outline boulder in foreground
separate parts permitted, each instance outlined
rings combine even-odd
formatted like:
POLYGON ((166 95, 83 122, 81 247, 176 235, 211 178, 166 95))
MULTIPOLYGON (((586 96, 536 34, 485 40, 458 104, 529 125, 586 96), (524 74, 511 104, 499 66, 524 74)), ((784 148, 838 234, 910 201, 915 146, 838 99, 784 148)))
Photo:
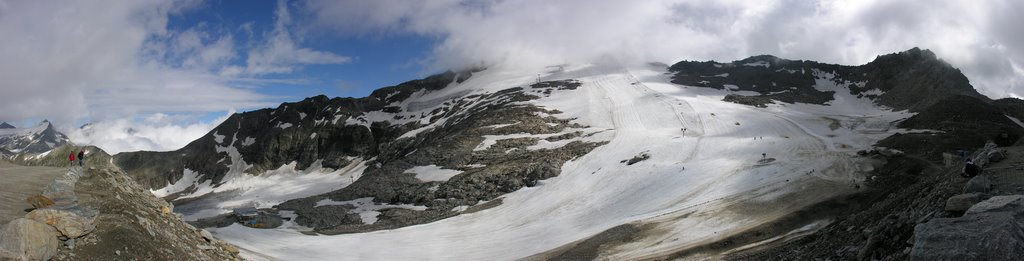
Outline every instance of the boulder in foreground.
POLYGON ((8 223, 6 227, 0 232, 0 259, 29 260, 48 260, 56 254, 60 243, 57 238, 59 234, 56 229, 44 223, 24 218, 20 218, 8 223))

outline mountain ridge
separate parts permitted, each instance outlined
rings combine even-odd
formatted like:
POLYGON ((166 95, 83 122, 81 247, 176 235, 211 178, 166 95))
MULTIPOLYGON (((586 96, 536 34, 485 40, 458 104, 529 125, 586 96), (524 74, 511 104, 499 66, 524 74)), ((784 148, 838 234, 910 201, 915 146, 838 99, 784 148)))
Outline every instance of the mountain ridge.
POLYGON ((867 64, 856 66, 830 64, 801 60, 788 60, 769 55, 754 56, 729 63, 721 63, 713 61, 697 62, 683 61, 668 67, 674 73, 673 83, 690 86, 756 92, 752 95, 733 95, 730 101, 762 106, 773 101, 788 103, 801 102, 805 103, 824 104, 832 100, 829 91, 815 89, 818 80, 826 78, 845 86, 852 95, 871 98, 878 104, 898 110, 920 111, 947 97, 959 95, 965 95, 987 101, 992 100, 977 92, 961 72, 936 56, 932 51, 915 48, 906 51, 882 55, 867 64), (731 83, 728 87, 725 82, 731 83))
POLYGON ((44 120, 35 126, 30 128, 0 128, 0 149, 8 152, 6 156, 11 157, 17 154, 34 154, 43 153, 66 144, 70 143, 70 139, 65 135, 56 130, 48 120, 44 120))
MULTIPOLYGON (((815 187, 779 184, 804 181, 827 188, 823 195, 840 196, 858 191, 863 186, 881 186, 858 175, 880 175, 875 167, 901 164, 885 148, 874 148, 885 136, 910 128, 945 128, 932 123, 950 112, 931 108, 950 98, 978 111, 1014 114, 1015 100, 994 102, 976 92, 959 73, 926 50, 915 49, 882 56, 867 65, 850 66, 786 60, 771 56, 757 56, 731 63, 681 62, 670 67, 642 68, 638 74, 609 65, 563 66, 508 76, 500 71, 448 72, 378 90, 363 98, 330 98, 321 95, 267 109, 235 114, 208 134, 177 151, 120 153, 113 160, 152 191, 180 204, 178 209, 197 223, 212 217, 202 210, 222 211, 239 206, 249 189, 272 178, 278 187, 293 187, 309 175, 324 186, 287 197, 270 193, 244 204, 276 208, 294 215, 296 224, 312 229, 305 233, 342 234, 385 230, 371 236, 384 239, 401 227, 441 227, 481 216, 460 214, 499 210, 509 214, 504 202, 513 201, 511 208, 524 206, 523 198, 557 187, 564 169, 582 172, 581 157, 605 167, 564 178, 582 182, 579 189, 623 189, 626 196, 645 189, 630 187, 642 181, 664 183, 729 168, 720 165, 737 164, 737 170, 708 179, 732 179, 734 173, 751 173, 747 176, 778 181, 764 186, 815 187), (615 146, 650 148, 619 153, 608 146, 610 140, 639 133, 650 127, 643 140, 618 141, 615 146), (648 151, 678 143, 678 147, 695 148, 687 153, 648 151), (587 175, 600 181, 609 177, 639 177, 607 184, 590 184, 587 175), (729 160, 720 162, 701 157, 707 151, 739 154, 713 155, 729 160), (621 158, 596 160, 587 156, 594 151, 621 158), (813 159, 828 161, 796 164, 808 154, 818 153, 813 159), (934 95, 933 99, 907 99, 912 93, 934 95), (609 121, 596 120, 592 114, 608 111, 609 121), (712 140, 725 146, 700 146, 712 140), (765 137, 775 146, 760 147, 765 137), (539 100, 565 107, 538 105, 539 100), (701 161, 718 167, 701 169, 701 161), (748 158, 758 149, 769 152, 748 158), (886 107, 865 109, 864 103, 886 107), (781 146, 792 150, 776 151, 781 146)), ((653 230, 670 229, 690 218, 684 208, 639 221, 637 236, 657 237, 653 230)), ((950 150, 949 146, 917 151, 896 143, 892 148, 923 157, 950 150)), ((800 198, 800 193, 785 196, 800 199, 784 207, 814 206, 826 198, 800 198)), ((236 238, 248 238, 249 231, 230 226, 214 233, 236 238)), ((980 120, 1012 128, 1006 120, 996 117, 980 120)), ((941 137, 927 130, 919 134, 894 136, 893 141, 918 135, 941 137)), ((566 203, 585 210, 592 199, 566 203)), ((542 213, 556 215, 564 212, 553 209, 542 213)), ((656 191, 686 190, 687 186, 656 191)), ((745 186, 743 174, 735 185, 745 186)), ((587 226, 589 237, 598 228, 587 226)))

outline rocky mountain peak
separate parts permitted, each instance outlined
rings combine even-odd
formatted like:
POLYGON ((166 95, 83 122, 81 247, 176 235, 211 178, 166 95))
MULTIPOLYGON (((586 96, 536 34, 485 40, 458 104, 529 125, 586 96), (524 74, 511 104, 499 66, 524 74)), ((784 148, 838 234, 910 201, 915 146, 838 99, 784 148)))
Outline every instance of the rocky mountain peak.
POLYGON ((17 128, 13 126, 6 122, 0 122, 0 129, 12 129, 17 128))
POLYGON ((54 126, 47 120, 44 120, 32 128, 1 128, 0 135, 0 147, 12 153, 40 153, 45 152, 69 142, 68 137, 56 130, 54 126))
POLYGON ((948 97, 959 95, 974 97, 986 102, 991 100, 976 91, 967 78, 960 70, 953 67, 948 63, 936 57, 934 53, 926 49, 914 48, 906 51, 879 56, 873 61, 858 68, 867 82, 863 89, 877 89, 885 93, 875 101, 879 104, 899 109, 909 109, 913 111, 920 111, 948 97))
POLYGON ((771 55, 759 55, 727 63, 712 61, 682 61, 671 66, 670 71, 674 73, 673 83, 689 86, 714 88, 740 92, 750 92, 731 94, 725 98, 729 101, 763 107, 773 102, 825 104, 835 99, 835 95, 847 92, 859 98, 871 99, 877 104, 897 110, 920 111, 948 97, 960 95, 973 97, 985 101, 990 100, 977 92, 962 73, 927 49, 913 48, 906 51, 878 56, 874 61, 861 66, 851 66, 782 59, 771 55))
POLYGON ((733 64, 738 65, 761 66, 767 65, 768 67, 781 65, 793 61, 784 59, 771 55, 756 55, 737 61, 733 62, 733 64))
POLYGON ((941 61, 931 50, 927 49, 922 49, 915 47, 908 50, 900 52, 888 54, 880 55, 876 57, 875 61, 895 60, 911 62, 932 62, 941 61))

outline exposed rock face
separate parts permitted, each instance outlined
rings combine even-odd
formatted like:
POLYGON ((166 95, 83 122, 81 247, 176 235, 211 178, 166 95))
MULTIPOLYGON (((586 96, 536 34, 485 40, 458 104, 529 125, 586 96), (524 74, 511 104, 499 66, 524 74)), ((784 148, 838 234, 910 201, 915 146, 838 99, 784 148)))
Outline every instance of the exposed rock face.
POLYGON ((54 205, 54 202, 50 199, 42 195, 34 195, 26 199, 27 202, 35 208, 43 208, 54 205))
POLYGON ((776 101, 791 103, 795 102, 821 104, 833 100, 834 91, 816 90, 815 85, 825 79, 841 86, 852 95, 874 99, 878 104, 901 110, 920 111, 950 96, 964 95, 985 101, 989 100, 974 90, 964 75, 947 63, 937 58, 931 51, 914 48, 903 52, 879 56, 872 62, 859 66, 850 66, 827 64, 810 61, 799 61, 787 60, 768 55, 756 56, 729 63, 682 61, 671 66, 674 83, 690 86, 757 92, 756 96, 732 94, 726 97, 726 101, 759 106, 776 101))
POLYGON ((909 109, 913 111, 919 111, 938 103, 949 97, 961 95, 975 98, 987 102, 988 98, 977 92, 970 84, 968 79, 957 69, 939 58, 931 51, 914 48, 907 51, 879 56, 873 61, 858 68, 861 74, 865 74, 866 85, 858 90, 878 89, 884 92, 876 101, 880 104, 897 109, 909 109))
POLYGON ((975 177, 968 181, 968 182, 964 187, 964 193, 988 193, 991 189, 992 184, 988 177, 984 175, 980 175, 975 177))
POLYGON ((87 170, 74 189, 79 196, 79 205, 99 211, 95 218, 95 230, 83 236, 64 243, 66 247, 61 247, 52 260, 161 260, 168 259, 191 260, 238 260, 237 249, 230 245, 216 239, 204 238, 202 231, 189 225, 174 213, 164 213, 162 209, 171 207, 166 202, 153 196, 125 174, 116 169, 96 168, 87 170))
POLYGON ((1005 196, 996 196, 976 204, 969 208, 963 217, 934 219, 926 223, 916 225, 914 233, 914 246, 910 256, 910 260, 1017 260, 1024 255, 1024 225, 1024 195, 1009 195, 1005 196))
POLYGON ((983 100, 968 96, 951 96, 896 125, 901 128, 915 129, 936 130, 936 132, 897 134, 880 141, 878 145, 903 151, 909 154, 915 154, 922 155, 933 161, 941 161, 942 153, 956 150, 982 147, 990 140, 1001 146, 1010 146, 1024 135, 1024 128, 1015 123, 1004 115, 1007 111, 987 103, 983 100))
POLYGON ((986 212, 984 213, 973 213, 960 218, 939 218, 916 226, 914 230, 914 246, 910 254, 910 260, 1019 260, 1024 254, 1024 230, 1010 212, 986 212))
MULTIPOLYGON (((403 126, 396 126, 380 123, 369 123, 366 118, 360 116, 372 111, 391 112, 397 109, 389 104, 402 101, 419 92, 437 90, 469 78, 471 72, 448 72, 376 90, 367 98, 331 98, 321 95, 293 103, 284 103, 276 109, 263 109, 233 115, 205 136, 176 151, 166 152, 136 152, 120 153, 114 157, 114 163, 130 174, 147 188, 158 188, 181 179, 184 168, 204 174, 199 182, 210 180, 215 184, 221 183, 229 168, 226 164, 239 164, 243 161, 251 166, 243 167, 246 173, 259 173, 295 161, 298 169, 305 169, 319 160, 323 167, 337 169, 349 164, 348 157, 354 157, 368 159, 380 153, 385 146, 404 132, 427 124, 411 124, 403 126)), ((447 109, 422 116, 431 123, 451 111, 447 109)))
POLYGON ((54 227, 66 237, 72 239, 80 237, 94 230, 95 229, 94 220, 95 217, 86 217, 70 211, 55 209, 36 209, 26 215, 26 218, 45 223, 54 227))
MULTIPOLYGON (((294 162, 296 170, 317 167, 339 169, 358 161, 367 167, 353 184, 326 194, 282 203, 279 209, 296 211, 298 223, 315 228, 324 233, 342 233, 394 228, 437 220, 459 214, 454 208, 472 206, 558 175, 563 163, 586 153, 603 143, 582 141, 585 127, 551 116, 562 113, 530 105, 529 101, 578 88, 582 84, 574 80, 551 81, 500 90, 483 91, 451 89, 470 77, 471 72, 449 72, 377 90, 366 98, 332 98, 317 96, 294 103, 285 103, 275 109, 265 109, 233 115, 207 135, 177 151, 120 153, 114 157, 114 162, 148 188, 160 188, 181 179, 186 169, 200 173, 197 183, 209 182, 214 185, 222 183, 229 172, 257 174, 294 162), (363 219, 342 207, 317 205, 321 200, 348 201, 372 197, 374 205, 413 205, 427 210, 392 208, 380 209, 376 219, 363 219), (421 180, 406 171, 419 166, 433 166, 461 173, 452 177, 439 180, 421 180), (480 147, 486 136, 526 135, 526 137, 501 139, 488 146, 480 147), (551 146, 530 148, 541 143, 551 146)), ((193 186, 180 193, 189 193, 195 190, 193 186)), ((167 199, 174 200, 178 195, 171 194, 167 199)))
POLYGON ((1008 115, 1015 118, 1019 120, 1024 120, 1024 100, 1016 98, 1003 98, 992 102, 992 105, 1000 109, 1008 115))
POLYGON ((761 98, 747 98, 743 95, 730 96, 727 100, 757 106, 762 106, 772 100, 790 103, 798 102, 822 104, 833 99, 833 91, 820 91, 814 88, 816 76, 826 73, 847 71, 852 67, 819 63, 811 61, 795 61, 782 59, 768 55, 762 55, 728 63, 718 63, 713 61, 699 62, 683 61, 669 67, 670 71, 674 73, 672 82, 682 85, 739 91, 751 91, 759 93, 761 98))
POLYGON ((947 200, 945 207, 945 211, 956 212, 964 212, 968 210, 972 206, 988 198, 989 196, 985 194, 981 193, 965 193, 967 194, 962 194, 951 197, 947 200))
MULTIPOLYGON (((996 196, 972 206, 965 214, 974 214, 988 212, 1010 212, 1016 215, 1024 214, 1024 195, 1010 195, 1006 196, 996 196)), ((1019 216, 1020 221, 1024 221, 1024 216, 1019 216)))
POLYGON ((29 219, 21 218, 9 222, 0 234, 0 259, 8 260, 7 258, 18 260, 48 260, 55 255, 61 242, 57 238, 60 234, 52 227, 44 223, 29 219))

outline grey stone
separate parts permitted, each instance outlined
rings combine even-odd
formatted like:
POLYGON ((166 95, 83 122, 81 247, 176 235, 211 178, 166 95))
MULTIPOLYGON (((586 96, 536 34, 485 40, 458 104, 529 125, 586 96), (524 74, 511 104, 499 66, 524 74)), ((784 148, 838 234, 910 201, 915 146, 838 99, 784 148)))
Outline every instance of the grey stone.
POLYGON ((209 242, 213 242, 215 239, 211 233, 204 229, 200 229, 199 232, 202 237, 207 241, 209 242))
POLYGON ((958 218, 938 218, 916 226, 914 230, 914 246, 909 256, 909 260, 1017 260, 1024 255, 1024 231, 1019 224, 1010 213, 1002 212, 984 213, 958 218))
POLYGON ((945 211, 957 212, 961 212, 966 211, 974 205, 988 198, 988 194, 976 193, 967 193, 953 196, 948 199, 945 206, 945 211))
POLYGON ((24 260, 48 260, 56 254, 60 243, 57 238, 59 234, 54 228, 44 223, 24 218, 19 218, 7 224, 3 231, 0 231, 0 248, 13 255, 13 259, 24 260))
POLYGON ((57 229, 60 233, 69 238, 77 238, 89 233, 95 229, 94 219, 87 218, 70 211, 54 209, 35 209, 24 217, 50 225, 57 229))
POLYGON ((20 257, 13 252, 12 252, 1 247, 0 248, 0 260, 15 260, 20 257))
POLYGON ((987 212, 1009 211, 1015 214, 1024 212, 1024 195, 1009 195, 1007 196, 996 196, 976 204, 968 209, 965 215, 969 215, 987 212))
POLYGON ((980 175, 973 178, 965 185, 963 193, 988 193, 991 189, 992 184, 988 177, 984 175, 980 175))

